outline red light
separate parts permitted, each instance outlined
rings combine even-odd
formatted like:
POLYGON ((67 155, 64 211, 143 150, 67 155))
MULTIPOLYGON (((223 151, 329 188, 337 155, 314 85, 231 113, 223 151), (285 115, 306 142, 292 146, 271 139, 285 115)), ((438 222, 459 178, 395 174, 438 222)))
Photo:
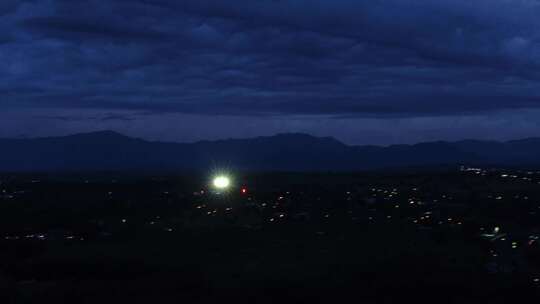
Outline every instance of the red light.
POLYGON ((246 194, 247 193, 247 189, 246 188, 242 188, 241 191, 242 194, 246 194))

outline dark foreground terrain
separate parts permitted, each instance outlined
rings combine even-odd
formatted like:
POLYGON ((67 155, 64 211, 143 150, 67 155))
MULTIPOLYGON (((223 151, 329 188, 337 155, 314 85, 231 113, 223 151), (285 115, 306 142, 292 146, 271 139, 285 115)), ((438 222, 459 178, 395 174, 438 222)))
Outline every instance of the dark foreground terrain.
POLYGON ((35 174, 16 175, 4 174, 0 179, 0 303, 341 303, 500 303, 536 301, 540 293, 540 171, 462 168, 442 172, 338 174, 233 174, 234 186, 224 194, 208 188, 210 176, 188 175, 179 176, 103 174, 50 176, 35 174))

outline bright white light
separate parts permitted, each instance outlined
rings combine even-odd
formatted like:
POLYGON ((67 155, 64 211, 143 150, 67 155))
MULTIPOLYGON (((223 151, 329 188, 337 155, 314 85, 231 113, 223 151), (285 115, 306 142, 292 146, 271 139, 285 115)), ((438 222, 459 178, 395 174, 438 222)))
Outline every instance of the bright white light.
POLYGON ((223 189, 228 188, 230 184, 230 180, 228 177, 224 176, 218 176, 214 178, 213 183, 214 186, 219 189, 223 189))

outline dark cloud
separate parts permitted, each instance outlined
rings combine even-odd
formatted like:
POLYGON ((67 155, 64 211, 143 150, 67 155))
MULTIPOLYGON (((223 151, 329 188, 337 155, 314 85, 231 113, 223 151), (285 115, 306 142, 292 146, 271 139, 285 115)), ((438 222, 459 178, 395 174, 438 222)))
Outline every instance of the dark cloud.
MULTIPOLYGON (((416 117, 478 114, 499 111, 540 107, 538 82, 540 78, 540 4, 534 0, 423 0, 417 1, 395 0, 354 1, 350 0, 238 0, 234 2, 201 0, 143 0, 89 1, 48 0, 44 1, 3 1, 0 5, 0 26, 5 29, 0 35, 0 91, 3 97, 0 109, 60 108, 84 111, 95 109, 214 115, 251 115, 256 117, 282 115, 330 115, 334 117, 416 117)), ((110 120, 132 121, 133 117, 125 118, 110 116, 110 120)))
POLYGON ((130 41, 132 42, 137 41, 153 43, 168 37, 164 34, 150 30, 140 31, 129 26, 117 26, 95 21, 85 21, 75 17, 37 17, 25 20, 21 24, 23 28, 30 31, 38 36, 70 40, 79 40, 98 39, 102 40, 123 42, 130 41))
POLYGON ((109 113, 102 113, 104 114, 90 116, 70 115, 45 116, 36 116, 36 118, 40 119, 55 120, 65 122, 69 122, 92 121, 102 122, 113 121, 134 121, 138 115, 131 114, 109 113))
POLYGON ((18 0, 2 0, 4 1, 0 2, 0 16, 2 16, 11 13, 17 9, 21 3, 25 2, 24 1, 18 0))
POLYGON ((135 117, 131 115, 119 114, 113 113, 109 113, 99 118, 100 121, 133 121, 137 119, 135 117))

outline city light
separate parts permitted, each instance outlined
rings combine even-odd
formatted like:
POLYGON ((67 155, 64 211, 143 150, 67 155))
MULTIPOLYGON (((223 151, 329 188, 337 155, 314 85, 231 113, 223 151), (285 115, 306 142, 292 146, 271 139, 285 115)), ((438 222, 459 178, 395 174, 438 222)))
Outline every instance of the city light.
POLYGON ((229 177, 221 175, 214 178, 213 183, 214 187, 218 189, 225 189, 229 187, 230 185, 230 181, 229 177))

